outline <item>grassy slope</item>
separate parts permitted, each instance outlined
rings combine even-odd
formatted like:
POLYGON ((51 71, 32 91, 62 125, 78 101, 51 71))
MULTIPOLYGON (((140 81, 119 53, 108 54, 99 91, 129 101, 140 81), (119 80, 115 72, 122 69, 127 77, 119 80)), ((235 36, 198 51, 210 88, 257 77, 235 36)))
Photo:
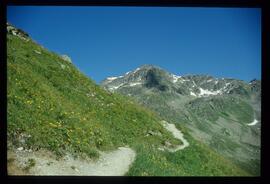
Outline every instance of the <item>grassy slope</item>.
POLYGON ((171 175, 169 176, 222 176, 238 176, 236 175, 244 176, 249 175, 241 170, 229 161, 225 159, 211 149, 188 136, 187 140, 188 139, 191 146, 188 147, 183 150, 173 153, 167 152, 163 152, 146 145, 140 146, 136 148, 138 157, 133 165, 127 174, 128 175, 135 175, 150 176, 154 175, 165 176, 171 175))
POLYGON ((160 140, 155 139, 156 143, 171 137, 157 121, 161 121, 151 112, 123 97, 118 95, 112 95, 103 90, 82 74, 71 64, 63 60, 55 54, 49 52, 30 42, 21 41, 19 38, 8 35, 8 132, 9 140, 16 140, 16 136, 23 132, 32 135, 26 142, 29 146, 38 147, 44 147, 61 154, 61 151, 69 150, 73 152, 77 151, 91 153, 98 149, 107 149, 122 145, 133 143, 145 136, 148 130, 159 131, 164 135, 160 140), (36 54, 34 50, 41 50, 42 55, 36 54), (61 65, 65 66, 64 70, 61 65))
POLYGON ((247 124, 253 121, 253 109, 245 100, 238 97, 228 96, 222 96, 203 98, 199 98, 187 101, 188 100, 182 98, 177 102, 177 98, 169 94, 163 94, 159 91, 149 92, 145 92, 142 88, 135 89, 135 92, 130 89, 121 88, 120 93, 124 94, 133 93, 138 95, 133 98, 145 106, 158 113, 163 118, 172 123, 179 124, 179 122, 190 128, 190 130, 197 130, 191 135, 197 138, 197 140, 201 140, 205 139, 204 142, 213 149, 238 165, 253 175, 260 175, 260 158, 258 152, 254 155, 253 151, 258 150, 258 147, 251 147, 248 145, 239 142, 237 132, 243 132, 239 135, 250 134, 250 135, 254 134, 246 124, 247 124), (220 122, 216 122, 220 118, 224 118, 220 122), (246 159, 241 159, 242 155, 245 155, 246 159), (231 125, 230 121, 236 122, 231 125), (211 140, 207 140, 209 136, 211 140), (232 133, 235 136, 231 136, 232 133))
POLYGON ((159 123, 160 118, 150 111, 132 101, 128 98, 115 94, 111 94, 102 89, 92 81, 77 70, 74 65, 63 60, 57 55, 44 49, 30 40, 27 42, 15 36, 8 35, 7 51, 8 69, 8 148, 23 146, 28 149, 32 149, 45 148, 52 151, 61 157, 67 151, 77 155, 87 155, 93 158, 98 156, 97 150, 105 150, 114 149, 119 146, 128 145, 134 148, 138 154, 137 158, 128 175, 247 175, 247 174, 203 145, 196 142, 189 136, 188 139, 191 143, 191 146, 185 150, 174 153, 159 152, 156 148, 167 140, 173 143, 178 143, 159 123), (156 136, 144 137, 149 130, 162 133, 162 137, 156 136), (25 139, 25 143, 20 142, 22 134, 32 136, 25 139), (40 51, 42 54, 37 54, 34 50, 40 51))

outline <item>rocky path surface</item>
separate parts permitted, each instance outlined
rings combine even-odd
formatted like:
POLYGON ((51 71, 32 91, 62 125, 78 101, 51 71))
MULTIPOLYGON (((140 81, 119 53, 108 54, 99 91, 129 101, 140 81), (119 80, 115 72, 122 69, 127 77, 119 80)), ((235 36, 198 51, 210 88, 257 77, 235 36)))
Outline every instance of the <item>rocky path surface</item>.
POLYGON ((162 125, 170 132, 172 133, 175 138, 181 140, 183 144, 179 145, 174 148, 166 148, 167 150, 171 152, 175 152, 179 150, 181 150, 189 146, 189 145, 188 141, 184 138, 184 136, 180 130, 176 128, 174 124, 171 124, 165 121, 162 121, 162 125))
POLYGON ((100 158, 96 161, 78 159, 74 159, 73 157, 68 155, 58 160, 56 158, 53 154, 45 150, 41 150, 36 152, 18 151, 18 149, 14 154, 9 153, 9 155, 13 155, 13 159, 15 156, 14 164, 16 164, 16 168, 25 168, 29 159, 34 159, 35 164, 27 173, 23 172, 17 172, 10 170, 8 171, 10 175, 18 175, 22 174, 33 175, 58 175, 97 176, 122 176, 128 171, 130 166, 135 159, 136 155, 134 151, 130 148, 126 147, 120 147, 116 150, 111 152, 101 152, 100 158))
MULTIPOLYGON (((76 159, 70 155, 67 155, 59 159, 58 160, 53 153, 46 150, 33 151, 25 150, 21 147, 16 150, 10 151, 8 153, 8 157, 13 159, 12 164, 9 164, 8 169, 8 175, 65 175, 88 176, 123 176, 129 169, 131 165, 135 159, 136 155, 135 151, 128 147, 120 147, 116 150, 109 152, 100 152, 100 157, 97 161, 81 159, 80 158, 76 159), (25 169, 30 160, 34 161, 34 165, 26 172, 25 169)), ((189 146, 188 141, 184 137, 181 131, 176 128, 174 124, 171 124, 165 121, 161 121, 162 125, 177 139, 181 140, 182 144, 176 146, 172 148, 166 147, 161 148, 162 150, 166 150, 171 152, 175 152, 183 149, 189 146)))

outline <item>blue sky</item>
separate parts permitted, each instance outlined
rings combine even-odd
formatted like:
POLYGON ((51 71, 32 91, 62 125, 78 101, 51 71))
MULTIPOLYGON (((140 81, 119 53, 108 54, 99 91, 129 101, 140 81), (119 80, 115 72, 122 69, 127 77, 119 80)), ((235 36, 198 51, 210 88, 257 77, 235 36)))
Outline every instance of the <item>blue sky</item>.
POLYGON ((261 79, 261 10, 257 8, 198 8, 176 7, 171 8, 165 7, 71 7, 22 6, 9 6, 7 10, 7 21, 30 34, 33 39, 50 50, 60 54, 68 54, 72 59, 74 64, 84 73, 98 83, 106 77, 121 75, 144 64, 153 64, 161 67, 177 75, 196 74, 207 74, 216 77, 235 78, 248 81, 254 78, 261 79))

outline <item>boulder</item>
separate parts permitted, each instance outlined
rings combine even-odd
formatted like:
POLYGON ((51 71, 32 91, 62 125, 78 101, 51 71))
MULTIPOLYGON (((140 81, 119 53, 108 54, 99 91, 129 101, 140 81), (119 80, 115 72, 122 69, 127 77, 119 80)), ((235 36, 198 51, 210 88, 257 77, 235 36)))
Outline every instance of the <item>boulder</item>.
POLYGON ((72 63, 72 61, 70 57, 66 55, 62 55, 61 58, 66 61, 70 63, 72 63))

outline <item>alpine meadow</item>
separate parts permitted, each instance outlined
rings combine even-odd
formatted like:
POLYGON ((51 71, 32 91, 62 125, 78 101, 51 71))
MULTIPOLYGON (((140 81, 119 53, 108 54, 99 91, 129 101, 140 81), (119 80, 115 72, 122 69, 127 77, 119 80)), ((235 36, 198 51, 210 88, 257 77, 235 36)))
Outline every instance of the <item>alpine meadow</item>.
POLYGON ((7 31, 7 163, 8 175, 36 175, 115 176, 260 176, 261 158, 261 82, 259 78, 247 82, 236 78, 221 78, 205 74, 193 74, 179 75, 155 64, 145 63, 116 76, 112 76, 108 73, 99 84, 84 73, 69 56, 56 53, 33 40, 27 32, 8 22, 6 25, 7 31))

